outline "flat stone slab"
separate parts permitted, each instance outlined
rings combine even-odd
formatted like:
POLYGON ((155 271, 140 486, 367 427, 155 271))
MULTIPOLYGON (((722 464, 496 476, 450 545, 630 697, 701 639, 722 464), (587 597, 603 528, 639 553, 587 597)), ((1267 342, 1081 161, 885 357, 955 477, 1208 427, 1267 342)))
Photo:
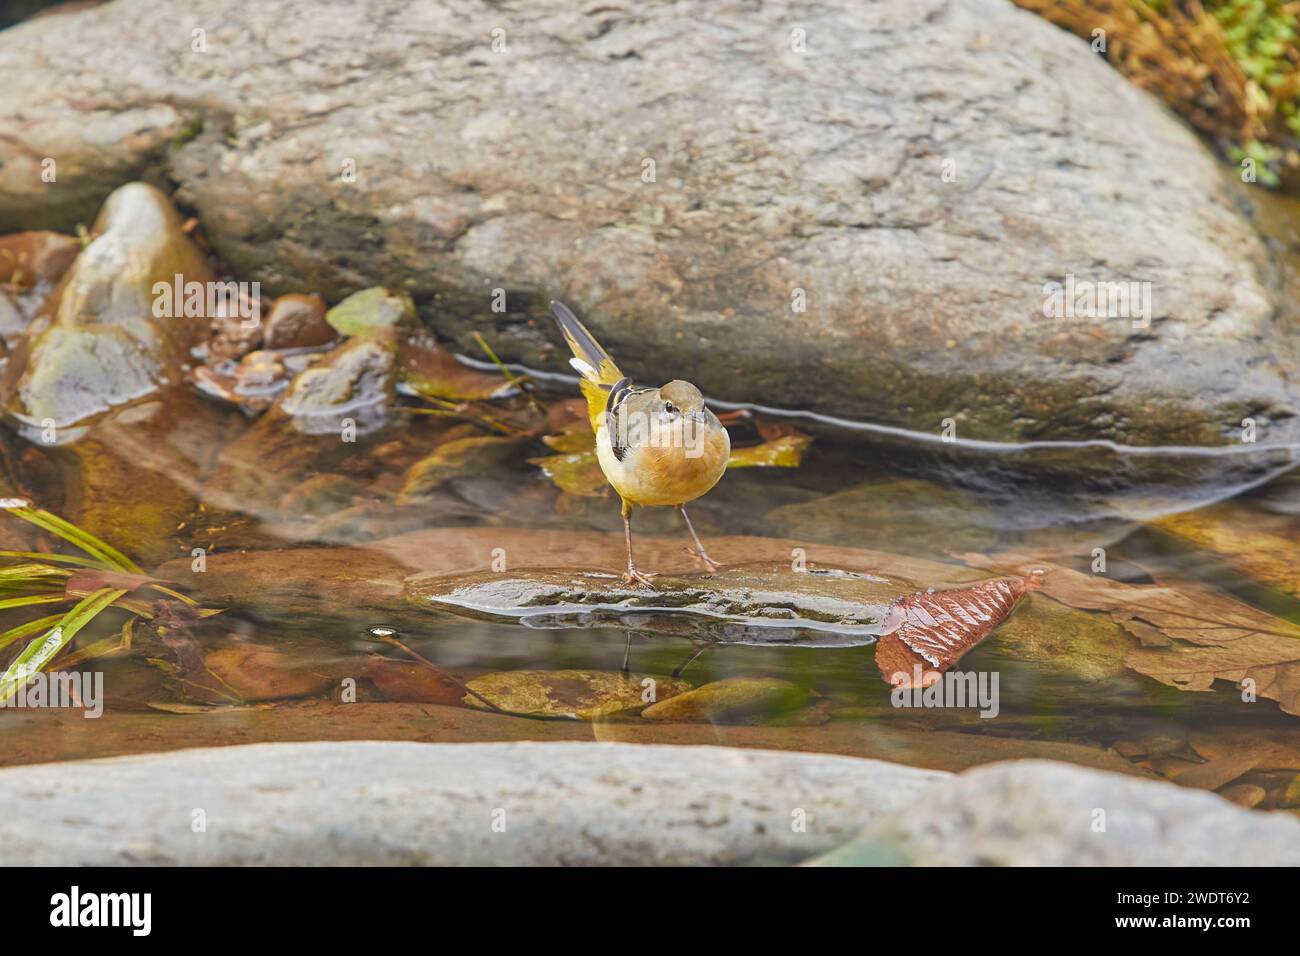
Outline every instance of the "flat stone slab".
POLYGON ((663 575, 655 578, 654 587, 623 584, 620 574, 594 570, 526 569, 511 573, 483 572, 469 575, 419 577, 408 582, 408 598, 418 605, 509 620, 534 628, 627 627, 726 643, 819 646, 858 646, 874 643, 892 600, 916 588, 903 579, 835 569, 792 570, 788 563, 730 567, 713 574, 663 575))

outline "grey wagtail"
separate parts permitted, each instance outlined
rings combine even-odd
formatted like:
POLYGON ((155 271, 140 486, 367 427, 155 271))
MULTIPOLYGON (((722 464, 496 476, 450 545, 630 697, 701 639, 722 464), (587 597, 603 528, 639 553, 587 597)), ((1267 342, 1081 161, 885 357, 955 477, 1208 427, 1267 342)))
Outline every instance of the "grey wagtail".
POLYGON ((638 571, 633 560, 631 517, 633 507, 670 506, 678 509, 694 542, 694 555, 712 572, 723 567, 708 556, 688 517, 685 505, 710 491, 726 470, 730 454, 729 435, 712 411, 706 408, 700 390, 686 381, 674 380, 659 388, 637 387, 623 375, 609 355, 566 306, 555 300, 549 305, 574 356, 569 362, 581 375, 580 388, 586 400, 599 463, 606 478, 621 498, 628 566, 622 581, 652 586, 653 575, 638 571))

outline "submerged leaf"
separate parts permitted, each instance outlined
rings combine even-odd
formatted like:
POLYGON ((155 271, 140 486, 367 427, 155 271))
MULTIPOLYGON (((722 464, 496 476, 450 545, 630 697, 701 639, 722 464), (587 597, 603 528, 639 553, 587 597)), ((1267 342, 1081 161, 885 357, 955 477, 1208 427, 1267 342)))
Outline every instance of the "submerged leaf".
POLYGON ((644 719, 678 722, 737 723, 756 717, 775 717, 804 706, 811 699, 807 689, 791 682, 777 678, 733 677, 709 683, 653 704, 641 713, 644 719))
POLYGON ((515 394, 518 389, 516 383, 499 375, 486 373, 462 363, 452 354, 439 347, 428 332, 420 332, 405 339, 399 348, 399 385, 405 389, 427 398, 455 401, 500 399, 515 394))
POLYGON ((759 445, 732 449, 727 468, 750 467, 797 467, 801 464, 802 458, 812 441, 812 436, 796 432, 772 439, 759 445))
POLYGON ((458 704, 465 695, 463 688, 439 669, 423 661, 406 661, 377 656, 366 659, 363 672, 388 701, 434 703, 450 705, 458 704))
MULTIPOLYGON (((1217 679, 1248 687, 1254 694, 1278 701, 1282 711, 1300 716, 1300 627, 1213 589, 1192 583, 1180 583, 1178 588, 1128 584, 1063 568, 1052 568, 1041 590, 1048 596, 1076 608, 1106 612, 1121 627, 1140 639, 1143 646, 1129 651, 1124 662, 1131 669, 1180 690, 1209 691, 1217 679), (1151 637, 1156 630, 1170 642, 1166 647, 1154 646, 1151 637)), ((1016 555, 990 559, 980 555, 964 555, 968 563, 989 566, 996 562, 1017 563, 1016 555)))
POLYGON ((566 493, 586 497, 598 497, 607 493, 608 484, 594 450, 528 459, 529 463, 539 466, 547 477, 559 488, 566 493))
POLYGON ((232 689, 244 702, 308 696, 324 692, 333 682, 333 675, 306 669, 290 655, 271 647, 246 644, 218 648, 208 653, 204 661, 207 671, 219 680, 223 686, 232 689))
MULTIPOLYGON (((620 713, 640 710, 653 700, 663 700, 691 687, 682 681, 631 674, 573 670, 559 671, 525 670, 490 674, 471 680, 466 686, 501 710, 516 714, 543 717, 565 717, 588 720, 620 713), (655 693, 647 699, 646 690, 652 685, 655 693)), ((472 707, 485 708, 485 704, 471 695, 465 695, 464 702, 472 707)))

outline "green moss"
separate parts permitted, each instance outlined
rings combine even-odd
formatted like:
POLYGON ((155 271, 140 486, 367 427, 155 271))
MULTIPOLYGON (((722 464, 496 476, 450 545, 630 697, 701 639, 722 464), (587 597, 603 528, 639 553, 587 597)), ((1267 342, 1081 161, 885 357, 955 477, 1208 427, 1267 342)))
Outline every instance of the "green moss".
POLYGON ((204 128, 204 120, 198 116, 193 116, 186 120, 171 141, 171 149, 178 150, 197 138, 204 128))

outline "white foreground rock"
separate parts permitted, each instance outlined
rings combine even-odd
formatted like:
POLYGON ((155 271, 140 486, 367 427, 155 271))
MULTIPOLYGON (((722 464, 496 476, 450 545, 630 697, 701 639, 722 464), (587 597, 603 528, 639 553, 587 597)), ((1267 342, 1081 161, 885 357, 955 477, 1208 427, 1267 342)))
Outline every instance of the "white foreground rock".
POLYGON ((250 864, 492 864, 639 865, 772 863, 1063 864, 1300 864, 1300 822, 1288 816, 1243 810, 1211 794, 1051 762, 1031 761, 992 765, 956 775, 849 757, 724 748, 588 743, 443 744, 356 742, 262 744, 13 768, 0 771, 0 832, 9 865, 250 864), (1094 829, 1103 810, 1105 831, 1094 829))
POLYGON ((928 791, 915 808, 872 826, 859 840, 814 862, 845 865, 903 861, 918 865, 1147 866, 1300 865, 1300 821, 1291 815, 1244 810, 1209 792, 1046 761, 1015 761, 971 769, 928 791))
POLYGON ((260 744, 15 768, 0 771, 0 840, 7 865, 252 864, 297 865, 601 864, 624 865, 795 862, 843 844, 866 825, 912 805, 922 794, 945 781, 947 774, 857 758, 715 748, 586 743, 446 744, 356 742, 260 744))

